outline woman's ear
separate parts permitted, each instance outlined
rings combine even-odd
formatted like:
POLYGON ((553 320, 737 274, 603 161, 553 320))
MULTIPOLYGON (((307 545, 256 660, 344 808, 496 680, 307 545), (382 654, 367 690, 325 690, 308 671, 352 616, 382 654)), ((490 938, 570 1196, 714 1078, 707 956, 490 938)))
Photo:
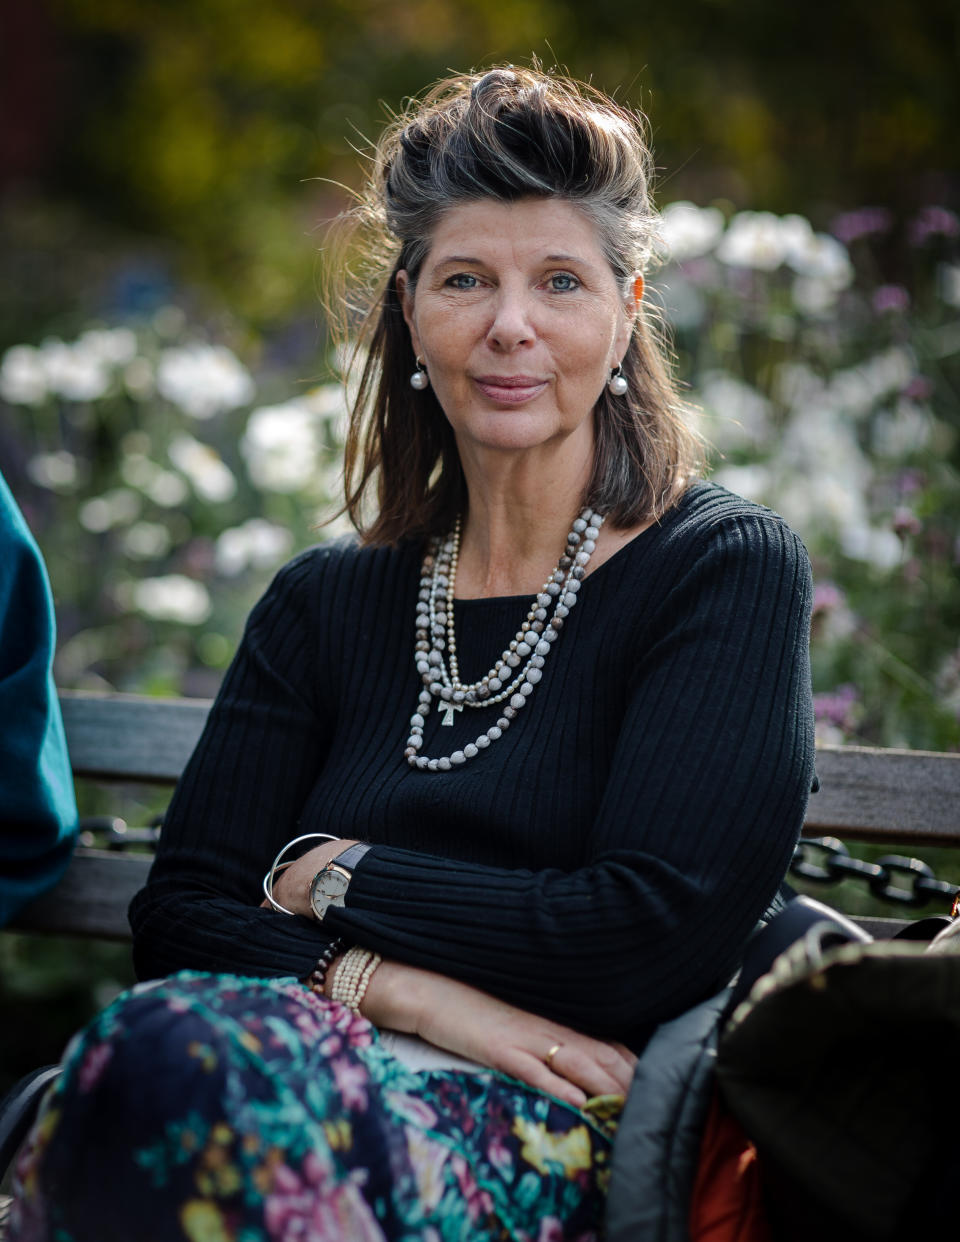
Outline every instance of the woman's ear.
POLYGON ((632 312, 635 317, 639 313, 645 288, 645 281, 643 276, 638 272, 634 274, 632 285, 632 312))
POLYGON ((414 316, 414 300, 412 290, 412 283, 406 270, 400 268, 395 277, 397 293, 400 299, 403 315, 411 336, 411 341, 414 354, 418 357, 420 352, 418 336, 416 332, 414 316))

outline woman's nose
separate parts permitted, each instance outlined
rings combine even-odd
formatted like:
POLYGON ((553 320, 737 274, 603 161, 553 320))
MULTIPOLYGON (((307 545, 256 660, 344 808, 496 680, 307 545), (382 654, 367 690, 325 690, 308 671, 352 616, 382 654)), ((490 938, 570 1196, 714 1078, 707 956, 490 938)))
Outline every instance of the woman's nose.
POLYGON ((502 287, 499 291, 495 302, 493 318, 488 329, 487 342, 491 347, 501 350, 511 350, 526 343, 532 342, 536 334, 532 321, 530 304, 525 292, 502 287))

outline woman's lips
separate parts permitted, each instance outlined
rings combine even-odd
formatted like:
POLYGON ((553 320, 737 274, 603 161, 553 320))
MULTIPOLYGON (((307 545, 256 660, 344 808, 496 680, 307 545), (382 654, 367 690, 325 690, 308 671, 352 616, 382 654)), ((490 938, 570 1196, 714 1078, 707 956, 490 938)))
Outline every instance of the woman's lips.
POLYGON ((474 377, 474 382, 483 394, 491 400, 501 404, 519 405, 535 397, 546 388, 548 380, 524 375, 506 376, 486 375, 474 377))

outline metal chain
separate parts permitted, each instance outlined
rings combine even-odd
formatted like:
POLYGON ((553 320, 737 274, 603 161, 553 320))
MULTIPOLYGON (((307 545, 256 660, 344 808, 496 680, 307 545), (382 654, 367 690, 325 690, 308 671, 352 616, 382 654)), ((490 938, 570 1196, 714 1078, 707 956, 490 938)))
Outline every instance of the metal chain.
POLYGON ((789 869, 790 873, 814 883, 827 885, 854 878, 864 882, 873 896, 892 904, 917 908, 925 906, 932 900, 939 899, 950 907, 960 893, 960 885, 937 879, 932 868, 920 859, 896 855, 884 855, 872 863, 851 856, 843 842, 833 837, 803 838, 797 845, 789 869), (909 887, 898 886, 894 882, 895 877, 907 881, 909 887))

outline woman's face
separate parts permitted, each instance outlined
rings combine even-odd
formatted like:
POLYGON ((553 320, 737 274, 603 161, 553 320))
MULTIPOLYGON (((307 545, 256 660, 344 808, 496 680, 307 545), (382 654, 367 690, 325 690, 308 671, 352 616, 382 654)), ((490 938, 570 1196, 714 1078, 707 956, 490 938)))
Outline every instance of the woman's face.
POLYGON ((628 307, 602 250, 593 224, 567 201, 548 198, 530 198, 507 204, 488 199, 458 206, 442 216, 413 292, 403 271, 397 278, 414 352, 425 362, 432 387, 454 430, 462 456, 475 448, 514 450, 559 447, 583 462, 591 460, 593 444, 592 410, 611 372, 625 354, 635 312, 632 298, 628 307))

